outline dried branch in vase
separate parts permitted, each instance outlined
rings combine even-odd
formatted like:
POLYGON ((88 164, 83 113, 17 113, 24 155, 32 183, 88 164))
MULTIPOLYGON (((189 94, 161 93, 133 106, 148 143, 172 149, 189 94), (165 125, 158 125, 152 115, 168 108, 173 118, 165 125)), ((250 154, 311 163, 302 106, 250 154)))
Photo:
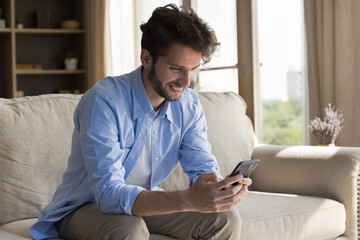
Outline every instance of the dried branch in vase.
POLYGON ((335 107, 331 107, 330 103, 326 109, 325 107, 325 117, 323 121, 318 117, 315 117, 315 119, 310 121, 310 125, 309 127, 310 131, 315 137, 316 141, 318 145, 324 145, 335 144, 335 141, 343 127, 342 124, 344 120, 343 115, 339 110, 335 110, 335 107))

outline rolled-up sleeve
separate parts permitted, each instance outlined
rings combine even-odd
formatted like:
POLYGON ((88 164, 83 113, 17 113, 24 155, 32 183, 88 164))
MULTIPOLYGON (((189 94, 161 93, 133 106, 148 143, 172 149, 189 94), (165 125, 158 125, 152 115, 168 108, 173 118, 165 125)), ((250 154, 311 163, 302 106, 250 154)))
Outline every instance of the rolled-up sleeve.
POLYGON ((123 164, 129 151, 119 139, 119 130, 126 128, 126 121, 120 121, 119 116, 106 97, 99 94, 88 94, 80 101, 75 118, 75 125, 80 137, 82 155, 88 176, 88 181, 95 198, 96 203, 101 211, 107 214, 124 214, 131 215, 131 209, 135 200, 138 195, 144 188, 125 184, 124 175, 125 177, 125 169, 123 164), (124 125, 119 127, 120 123, 124 125))

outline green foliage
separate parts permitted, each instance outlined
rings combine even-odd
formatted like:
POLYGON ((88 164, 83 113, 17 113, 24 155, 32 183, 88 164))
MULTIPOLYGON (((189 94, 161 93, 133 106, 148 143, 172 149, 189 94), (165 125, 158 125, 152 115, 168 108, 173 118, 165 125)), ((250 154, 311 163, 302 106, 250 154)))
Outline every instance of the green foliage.
POLYGON ((78 50, 74 50, 74 49, 72 50, 67 50, 62 53, 59 57, 59 60, 64 60, 66 59, 75 58, 79 59, 81 55, 80 54, 78 50))
POLYGON ((302 126, 301 105, 301 101, 296 99, 291 99, 287 101, 275 100, 267 100, 263 99, 263 129, 264 143, 270 144, 285 145, 302 145, 302 126))

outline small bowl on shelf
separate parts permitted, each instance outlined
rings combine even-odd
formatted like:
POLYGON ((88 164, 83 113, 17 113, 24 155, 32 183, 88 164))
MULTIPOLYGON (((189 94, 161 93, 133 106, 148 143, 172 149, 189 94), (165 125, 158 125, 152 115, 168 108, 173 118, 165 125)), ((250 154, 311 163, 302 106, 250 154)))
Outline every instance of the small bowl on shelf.
POLYGON ((64 20, 63 22, 62 20, 60 27, 61 25, 61 29, 79 29, 80 25, 79 21, 75 20, 64 20))

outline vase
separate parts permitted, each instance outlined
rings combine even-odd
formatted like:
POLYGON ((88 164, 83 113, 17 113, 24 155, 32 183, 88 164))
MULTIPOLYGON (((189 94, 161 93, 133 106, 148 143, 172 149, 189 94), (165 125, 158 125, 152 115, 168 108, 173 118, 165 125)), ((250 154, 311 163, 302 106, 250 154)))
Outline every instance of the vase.
POLYGON ((65 59, 64 61, 66 71, 67 70, 75 70, 77 69, 78 59, 76 58, 68 58, 70 59, 65 59))
POLYGON ((333 143, 329 143, 331 144, 317 144, 317 146, 331 147, 334 147, 337 146, 333 143))

